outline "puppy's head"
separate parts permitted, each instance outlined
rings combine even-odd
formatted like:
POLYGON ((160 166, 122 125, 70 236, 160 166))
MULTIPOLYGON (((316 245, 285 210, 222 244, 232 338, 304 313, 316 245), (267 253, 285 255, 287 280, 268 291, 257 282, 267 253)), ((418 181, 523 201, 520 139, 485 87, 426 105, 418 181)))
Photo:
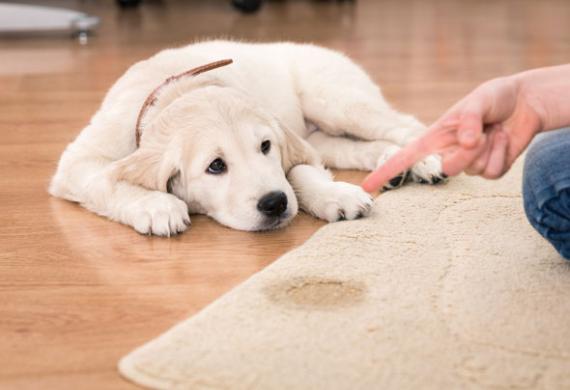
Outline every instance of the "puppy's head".
POLYGON ((274 119, 263 112, 243 94, 232 89, 218 86, 209 86, 195 90, 176 99, 149 122, 142 135, 140 148, 131 155, 116 163, 117 178, 153 190, 168 191, 187 202, 192 212, 206 214, 223 224, 236 229, 256 231, 278 228, 288 223, 297 214, 298 206, 294 192, 286 177, 287 171, 296 164, 313 162, 316 156, 307 143, 278 124, 274 119))

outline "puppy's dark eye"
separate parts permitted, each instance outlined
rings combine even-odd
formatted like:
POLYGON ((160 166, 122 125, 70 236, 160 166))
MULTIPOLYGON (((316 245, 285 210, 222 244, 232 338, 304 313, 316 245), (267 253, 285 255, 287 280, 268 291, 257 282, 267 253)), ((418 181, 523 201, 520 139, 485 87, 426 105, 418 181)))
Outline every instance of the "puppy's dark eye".
POLYGON ((271 142, 268 140, 261 142, 261 150, 263 154, 268 154, 271 148, 271 142))
POLYGON ((211 174, 220 174, 224 173, 227 169, 227 167, 225 163, 221 158, 216 158, 208 167, 207 172, 211 174))

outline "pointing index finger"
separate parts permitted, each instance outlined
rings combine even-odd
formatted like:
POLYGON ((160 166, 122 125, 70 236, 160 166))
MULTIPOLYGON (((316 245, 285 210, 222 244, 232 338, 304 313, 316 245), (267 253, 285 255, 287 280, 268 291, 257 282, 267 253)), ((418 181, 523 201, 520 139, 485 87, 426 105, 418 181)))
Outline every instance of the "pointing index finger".
POLYGON ((428 155, 436 152, 456 142, 456 137, 454 133, 456 126, 454 123, 454 126, 448 125, 439 129, 435 128, 428 131, 425 135, 414 141, 398 152, 384 164, 365 178, 361 188, 368 192, 372 192, 380 188, 391 179, 412 167, 415 163, 428 155))
POLYGON ((391 179, 403 172, 407 170, 419 160, 430 153, 421 146, 422 144, 420 140, 416 140, 403 149, 398 152, 384 164, 366 177, 362 185, 363 189, 368 192, 372 192, 380 188, 391 179))

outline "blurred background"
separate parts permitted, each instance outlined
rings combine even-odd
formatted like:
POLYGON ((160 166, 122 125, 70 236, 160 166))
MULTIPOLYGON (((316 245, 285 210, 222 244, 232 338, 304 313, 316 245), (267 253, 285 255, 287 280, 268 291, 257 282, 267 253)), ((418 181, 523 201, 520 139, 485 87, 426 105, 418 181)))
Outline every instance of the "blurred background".
POLYGON ((27 80, 47 73, 58 88, 72 92, 85 91, 102 93, 129 65, 166 47, 183 45, 199 39, 224 38, 258 41, 286 40, 315 43, 343 51, 360 63, 384 89, 389 99, 401 109, 412 112, 429 121, 449 104, 480 81, 532 67, 568 62, 570 45, 570 2, 563 0, 462 0, 359 0, 355 1, 265 0, 258 12, 246 13, 240 11, 228 0, 140 0, 136 6, 121 7, 118 0, 45 0, 18 2, 71 9, 99 18, 99 23, 84 45, 65 34, 6 36, 0 38, 0 77, 20 75, 27 80))

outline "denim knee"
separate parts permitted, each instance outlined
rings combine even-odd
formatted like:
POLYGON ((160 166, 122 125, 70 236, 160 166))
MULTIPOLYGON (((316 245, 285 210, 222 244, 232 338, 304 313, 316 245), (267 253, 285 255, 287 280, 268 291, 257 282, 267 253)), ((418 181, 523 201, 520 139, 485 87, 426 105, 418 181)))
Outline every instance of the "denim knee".
POLYGON ((531 144, 526 156, 523 179, 523 194, 525 211, 531 225, 545 238, 550 242, 563 257, 570 260, 570 128, 542 134, 531 144))

